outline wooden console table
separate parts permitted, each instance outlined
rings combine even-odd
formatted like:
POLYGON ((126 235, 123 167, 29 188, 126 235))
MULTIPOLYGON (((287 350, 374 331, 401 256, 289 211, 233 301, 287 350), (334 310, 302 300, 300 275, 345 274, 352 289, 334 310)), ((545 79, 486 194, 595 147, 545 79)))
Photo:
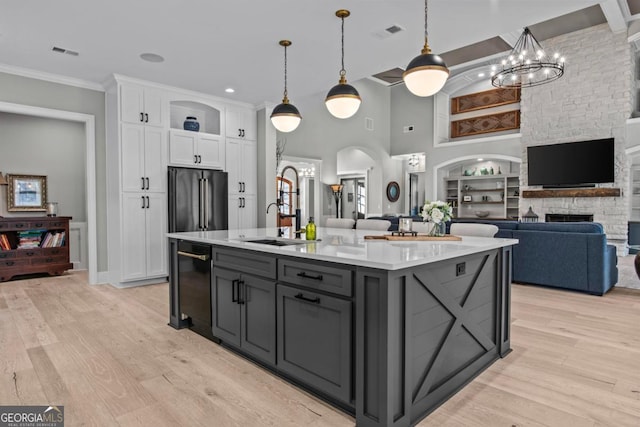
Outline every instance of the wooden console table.
POLYGON ((51 275, 59 275, 69 269, 73 269, 73 265, 70 261, 69 250, 69 222, 72 217, 13 217, 11 218, 0 218, 0 265, 0 282, 9 280, 15 276, 36 273, 47 273, 51 275))

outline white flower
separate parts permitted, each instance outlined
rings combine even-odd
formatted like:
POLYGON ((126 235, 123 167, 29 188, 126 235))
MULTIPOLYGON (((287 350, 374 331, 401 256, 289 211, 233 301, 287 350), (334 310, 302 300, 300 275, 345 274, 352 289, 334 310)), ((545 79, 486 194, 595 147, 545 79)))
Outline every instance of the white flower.
POLYGON ((434 223, 439 224, 443 219, 445 215, 443 214, 441 210, 437 209, 432 209, 431 218, 434 223))

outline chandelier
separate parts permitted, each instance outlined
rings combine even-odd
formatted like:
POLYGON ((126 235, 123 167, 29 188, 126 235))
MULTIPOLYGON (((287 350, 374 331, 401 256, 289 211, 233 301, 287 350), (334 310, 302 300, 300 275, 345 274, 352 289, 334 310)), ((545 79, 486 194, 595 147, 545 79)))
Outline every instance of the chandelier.
POLYGON ((493 86, 505 88, 526 87, 531 87, 547 83, 558 79, 564 74, 565 58, 556 53, 551 57, 547 55, 540 44, 527 27, 526 27, 507 58, 502 60, 501 65, 502 69, 498 72, 498 66, 493 66, 491 74, 491 82, 493 86))

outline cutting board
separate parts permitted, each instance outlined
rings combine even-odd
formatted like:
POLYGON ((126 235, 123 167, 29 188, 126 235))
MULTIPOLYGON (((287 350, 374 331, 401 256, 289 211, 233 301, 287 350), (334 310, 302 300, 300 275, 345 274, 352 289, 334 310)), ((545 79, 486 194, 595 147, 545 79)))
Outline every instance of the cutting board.
POLYGON ((429 236, 425 234, 419 234, 415 236, 387 235, 368 235, 364 236, 364 239, 369 240, 376 240, 399 241, 460 241, 463 239, 461 237, 453 235, 448 235, 436 237, 437 236, 429 236))

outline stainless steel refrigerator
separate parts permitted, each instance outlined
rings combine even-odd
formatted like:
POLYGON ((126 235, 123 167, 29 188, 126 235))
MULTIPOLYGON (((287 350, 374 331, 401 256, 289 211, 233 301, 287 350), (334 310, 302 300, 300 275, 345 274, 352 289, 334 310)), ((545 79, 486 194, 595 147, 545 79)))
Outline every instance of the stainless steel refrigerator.
POLYGON ((227 173, 222 171, 169 167, 168 172, 169 196, 169 232, 179 232, 209 230, 222 230, 228 228, 228 194, 227 190, 228 180, 227 173))

